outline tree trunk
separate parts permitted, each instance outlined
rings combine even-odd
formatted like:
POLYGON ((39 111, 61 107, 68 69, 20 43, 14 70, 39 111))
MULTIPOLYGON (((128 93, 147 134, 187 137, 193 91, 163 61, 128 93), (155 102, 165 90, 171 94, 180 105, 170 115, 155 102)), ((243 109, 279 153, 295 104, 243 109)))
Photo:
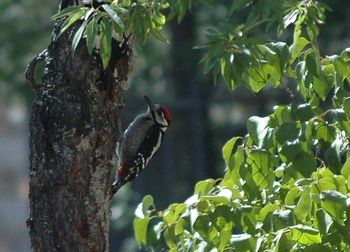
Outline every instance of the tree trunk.
POLYGON ((57 37, 57 26, 53 34, 53 38, 44 56, 35 59, 28 67, 27 77, 35 84, 32 77, 36 63, 45 57, 46 63, 42 84, 37 88, 30 123, 30 190, 29 194, 30 202, 30 216, 27 222, 33 251, 108 251, 108 238, 110 215, 111 182, 114 177, 112 169, 115 164, 114 150, 119 133, 119 114, 122 93, 127 81, 131 50, 127 43, 121 44, 114 40, 112 44, 112 59, 107 70, 103 70, 101 61, 97 52, 90 56, 85 45, 85 41, 81 41, 72 58, 71 51, 71 41, 77 26, 57 37))

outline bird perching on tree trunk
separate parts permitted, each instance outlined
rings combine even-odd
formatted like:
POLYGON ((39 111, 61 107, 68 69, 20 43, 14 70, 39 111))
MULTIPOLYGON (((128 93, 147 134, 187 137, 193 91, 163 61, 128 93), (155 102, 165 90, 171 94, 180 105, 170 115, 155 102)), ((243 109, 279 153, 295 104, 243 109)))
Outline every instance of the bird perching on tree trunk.
POLYGON ((125 131, 121 138, 120 142, 117 144, 116 153, 118 158, 117 179, 112 186, 112 195, 116 193, 124 184, 135 179, 146 166, 150 160, 158 151, 162 142, 164 134, 172 120, 172 116, 165 105, 153 104, 147 96, 144 96, 148 104, 148 108, 146 112, 138 115, 125 131))
POLYGON ((35 98, 33 102, 30 123, 30 137, 29 142, 30 158, 30 180, 29 185, 30 215, 27 221, 32 249, 32 251, 109 251, 108 234, 109 236, 111 188, 113 177, 112 168, 115 164, 115 144, 119 136, 119 114, 122 102, 121 97, 127 84, 132 51, 132 46, 130 41, 111 39, 111 56, 107 65, 103 64, 98 48, 93 49, 90 55, 84 37, 76 46, 73 57, 72 52, 72 42, 79 27, 79 23, 74 24, 64 31, 60 33, 62 25, 67 18, 63 17, 56 21, 51 41, 47 49, 41 53, 31 61, 27 69, 26 76, 35 91, 35 98), (42 81, 35 81, 34 75, 35 67, 40 61, 46 63, 42 81))
MULTIPOLYGON (((166 23, 166 17, 162 13, 170 4, 138 4, 134 1, 62 0, 59 12, 53 16, 55 22, 50 45, 29 63, 26 75, 36 93, 33 103, 30 124, 30 184, 29 188, 30 214, 27 223, 30 230, 30 238, 33 251, 108 251, 108 236, 110 216, 111 187, 114 176, 111 169, 115 164, 115 144, 120 137, 119 126, 119 113, 122 105, 121 96, 126 89, 132 55, 133 41, 140 45, 151 35, 161 40, 165 40, 160 31, 166 23), (35 80, 35 67, 40 62, 46 62, 45 69, 40 83, 35 80)), ((123 181, 128 181, 133 175, 127 176, 129 169, 119 169, 123 181)), ((156 119, 159 108, 149 102, 152 118, 156 119)), ((170 118, 166 111, 161 109, 169 126, 170 118)), ((158 125, 164 125, 160 120, 158 125)))

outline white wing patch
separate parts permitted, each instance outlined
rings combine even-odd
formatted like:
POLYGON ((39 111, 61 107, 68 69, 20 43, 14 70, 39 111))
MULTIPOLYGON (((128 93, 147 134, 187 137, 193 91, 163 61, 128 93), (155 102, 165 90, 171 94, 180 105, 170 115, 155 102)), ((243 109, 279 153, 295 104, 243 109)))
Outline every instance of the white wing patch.
MULTIPOLYGON (((158 140, 157 143, 153 149, 151 154, 147 160, 146 159, 145 165, 146 165, 156 152, 160 147, 162 140, 162 134, 159 134, 158 140)), ((144 168, 143 166, 142 170, 144 168)))

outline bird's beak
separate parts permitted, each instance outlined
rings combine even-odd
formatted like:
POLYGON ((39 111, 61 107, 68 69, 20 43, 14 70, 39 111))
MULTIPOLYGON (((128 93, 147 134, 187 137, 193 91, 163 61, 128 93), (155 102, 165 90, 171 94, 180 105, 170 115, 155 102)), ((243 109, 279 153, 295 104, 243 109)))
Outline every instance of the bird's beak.
POLYGON ((152 112, 152 115, 154 113, 155 109, 153 104, 150 99, 146 96, 144 96, 145 99, 148 104, 149 107, 151 112, 152 112))

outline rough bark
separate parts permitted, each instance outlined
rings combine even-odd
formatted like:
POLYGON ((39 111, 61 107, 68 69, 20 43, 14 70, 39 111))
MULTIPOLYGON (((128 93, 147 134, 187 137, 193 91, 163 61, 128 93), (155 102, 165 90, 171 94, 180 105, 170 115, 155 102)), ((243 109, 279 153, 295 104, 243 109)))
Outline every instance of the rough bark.
POLYGON ((112 44, 112 59, 107 70, 103 70, 100 58, 96 52, 93 56, 88 55, 85 43, 80 43, 73 58, 71 54, 71 41, 75 27, 56 38, 56 31, 53 32, 53 38, 45 54, 46 65, 41 85, 36 84, 33 77, 35 64, 43 58, 35 58, 28 68, 27 77, 36 89, 36 96, 33 103, 30 124, 30 190, 29 194, 30 204, 30 216, 27 221, 33 251, 108 251, 108 236, 110 216, 110 190, 113 177, 112 170, 115 163, 114 151, 119 132, 118 121, 122 93, 127 81, 131 50, 127 43, 119 44, 116 40, 112 44))

